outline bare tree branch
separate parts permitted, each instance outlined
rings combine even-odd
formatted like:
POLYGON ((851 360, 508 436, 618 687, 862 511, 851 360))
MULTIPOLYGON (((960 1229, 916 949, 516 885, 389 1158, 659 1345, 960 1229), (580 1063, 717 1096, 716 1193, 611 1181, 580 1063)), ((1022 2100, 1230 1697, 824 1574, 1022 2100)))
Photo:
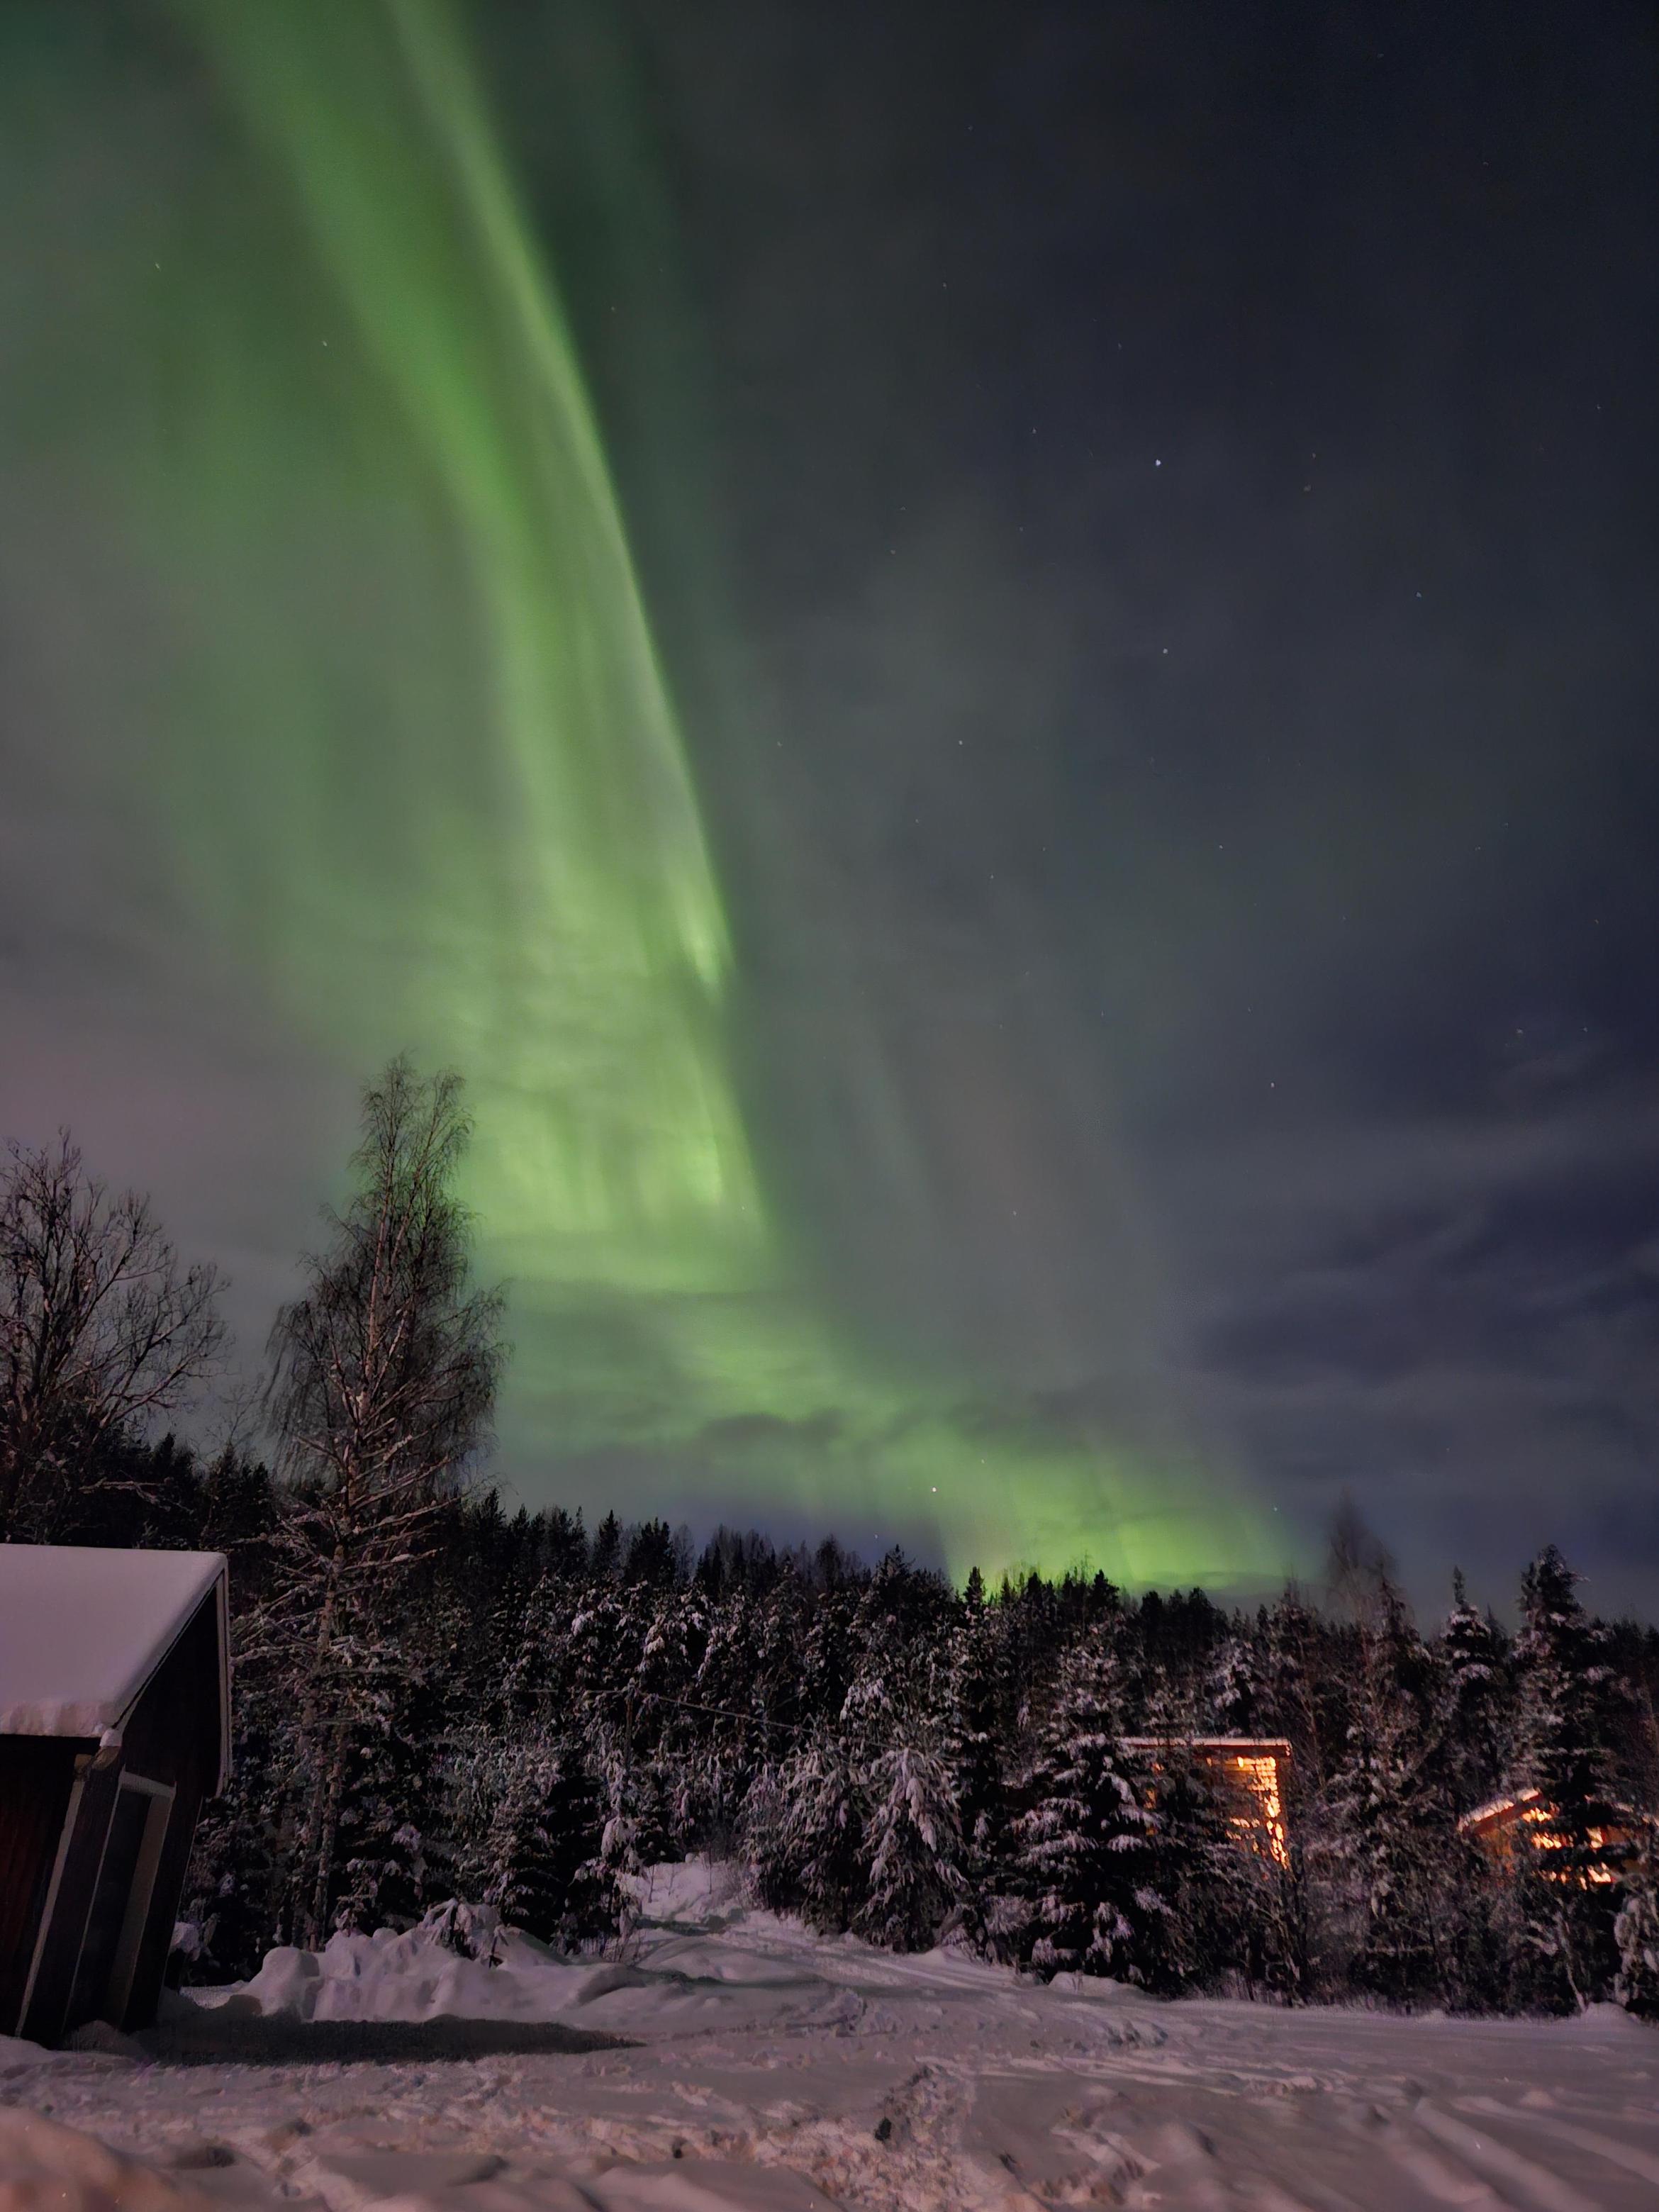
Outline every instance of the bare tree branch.
POLYGON ((100 1444, 184 1403, 216 1370, 225 1338, 217 1305, 222 1282, 211 1265, 183 1268, 144 1197, 131 1192, 113 1195, 85 1170, 81 1152, 65 1132, 54 1151, 9 1145, 0 1178, 0 1539, 52 1534, 63 1523, 79 1492, 97 1486, 95 1464, 100 1444))

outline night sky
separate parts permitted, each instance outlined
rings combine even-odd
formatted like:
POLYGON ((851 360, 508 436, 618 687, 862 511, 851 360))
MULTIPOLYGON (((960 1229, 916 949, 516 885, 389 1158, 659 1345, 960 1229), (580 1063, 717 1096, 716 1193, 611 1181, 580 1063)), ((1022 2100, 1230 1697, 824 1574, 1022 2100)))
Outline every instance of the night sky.
POLYGON ((13 3, 0 30, 0 1131, 39 1142, 67 1121, 106 1175, 148 1187, 185 1250, 223 1262, 247 1372, 347 1151, 356 1084, 403 1044, 469 1076, 483 1264, 510 1279, 515 1355, 495 1470, 525 1498, 910 1545, 953 1566, 1088 1555, 1130 1578, 1252 1586, 1310 1567, 1346 1492, 1431 1604, 1455 1559, 1499 1603, 1530 1550, 1559 1540, 1601 1606, 1650 1607, 1659 1558, 1659 758, 1654 749, 1659 35, 1638 6, 860 5, 720 0, 323 9, 13 3))

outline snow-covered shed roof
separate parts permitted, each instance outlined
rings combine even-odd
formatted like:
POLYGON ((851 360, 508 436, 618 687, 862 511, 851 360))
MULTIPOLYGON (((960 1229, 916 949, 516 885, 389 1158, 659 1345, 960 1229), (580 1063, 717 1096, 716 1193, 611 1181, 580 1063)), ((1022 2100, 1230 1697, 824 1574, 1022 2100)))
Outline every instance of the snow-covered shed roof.
POLYGON ((216 1591, 222 1774, 228 1764, 228 1565, 223 1554, 0 1543, 0 1734, 97 1738, 123 1728, 137 1700, 210 1593, 216 1591))

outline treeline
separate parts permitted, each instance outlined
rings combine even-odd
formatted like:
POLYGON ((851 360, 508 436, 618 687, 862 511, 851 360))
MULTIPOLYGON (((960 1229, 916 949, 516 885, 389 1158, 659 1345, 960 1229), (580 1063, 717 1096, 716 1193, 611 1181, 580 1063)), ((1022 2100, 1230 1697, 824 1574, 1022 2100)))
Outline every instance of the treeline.
POLYGON ((1351 1996, 1484 2011, 1562 2010, 1607 1997, 1659 2014, 1659 1635, 1589 1617, 1553 1549, 1527 1568, 1513 1636, 1455 1589, 1446 1619, 1419 1629, 1381 1560, 1341 1531, 1326 1607, 1294 1588, 1255 1612, 1222 1609, 1200 1591, 1130 1597, 1097 1574, 952 1586, 895 1553, 871 1569, 835 1546, 781 1553, 763 1536, 724 1532, 701 1551, 658 1521, 628 1528, 558 1510, 511 1516, 464 1480, 485 1442, 501 1357, 498 1298, 470 1285, 468 1221, 451 1193, 467 1128, 453 1078, 423 1082, 398 1062, 367 1093, 352 1191, 272 1335, 264 1411, 274 1466, 230 1449, 206 1460, 140 1432, 205 1371, 219 1346, 210 1275, 179 1268, 143 1205, 88 1182, 74 1152, 17 1154, 0 1194, 0 1537, 222 1548, 234 1562, 236 1747, 231 1790, 203 1819, 186 1904, 191 1972, 209 1980, 247 1973, 273 1942, 319 1945, 338 1926, 405 1925, 448 1899, 487 1905, 553 1944, 591 1946, 626 1933, 630 1875, 650 1861, 699 1850, 740 1860, 759 1902, 900 1950, 951 1942, 1034 1972, 1111 1974, 1158 1991, 1229 1990, 1296 2001, 1351 1996), (1202 1735, 1284 1736, 1291 1745, 1282 1850, 1185 1744, 1202 1735), (1536 1792, 1507 1855, 1485 1853, 1462 1817, 1495 1797, 1536 1792))
POLYGON ((342 1925, 407 1924, 451 1896, 487 1904, 555 1944, 596 1944, 626 1928, 629 1873, 697 1850, 741 1860, 759 1901, 901 1950, 952 1941, 1036 1971, 1108 1973, 1162 1991, 1233 1991, 1302 2002, 1352 1997, 1481 2011, 1559 2011, 1607 1996, 1659 2012, 1659 1869, 1644 1813, 1659 1804, 1659 1632, 1586 1615, 1565 1561, 1547 1549, 1524 1574, 1516 1634, 1455 1591, 1444 1620, 1424 1633, 1381 1568, 1323 1608, 1295 1588, 1253 1612, 1222 1609, 1199 1590, 1131 1597, 1098 1575, 951 1585, 894 1553, 870 1569, 834 1545, 780 1552, 763 1535, 723 1531, 700 1551, 659 1521, 586 1530, 580 1513, 505 1514, 493 1492, 444 1506, 379 1634, 351 1656, 372 1696, 352 1717, 323 1929, 309 1928, 316 1869, 306 1854, 318 1732, 303 1681, 252 1631, 281 1589, 287 1500, 264 1468, 229 1455, 205 1467, 166 1443, 131 1488, 107 1493, 85 1536, 228 1548, 243 1630, 232 1792, 204 1818, 188 1907, 204 1979, 247 1973, 269 1943, 342 1925), (1291 1744, 1284 1860, 1184 1741, 1210 1735, 1285 1737, 1291 1744), (1458 1826, 1462 1814, 1533 1788, 1545 1809, 1518 1850, 1490 1856, 1458 1826))

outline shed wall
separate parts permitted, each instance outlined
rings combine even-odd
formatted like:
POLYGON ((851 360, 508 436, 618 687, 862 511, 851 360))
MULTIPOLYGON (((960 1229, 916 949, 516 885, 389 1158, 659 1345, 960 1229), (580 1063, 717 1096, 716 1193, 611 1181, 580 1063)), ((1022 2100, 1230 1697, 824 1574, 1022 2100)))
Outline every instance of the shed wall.
POLYGON ((16 2033, 36 1939, 72 1790, 76 1744, 58 1739, 0 1736, 0 2033, 16 2033))

